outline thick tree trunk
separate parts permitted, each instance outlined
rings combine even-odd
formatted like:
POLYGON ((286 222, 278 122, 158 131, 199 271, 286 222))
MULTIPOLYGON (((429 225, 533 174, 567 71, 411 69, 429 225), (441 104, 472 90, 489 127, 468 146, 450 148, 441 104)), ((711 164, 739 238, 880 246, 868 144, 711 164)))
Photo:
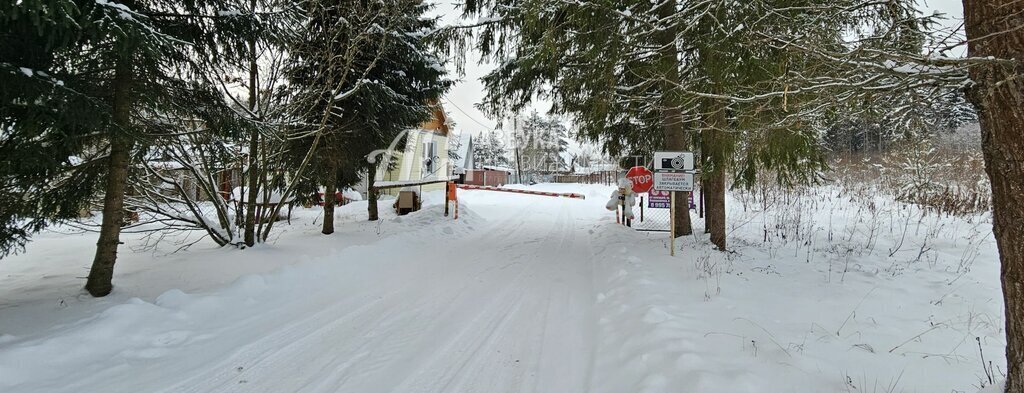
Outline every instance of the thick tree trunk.
MULTIPOLYGON (((659 70, 665 80, 661 83, 661 118, 665 149, 672 151, 687 151, 690 145, 687 133, 684 127, 680 100, 676 91, 680 78, 678 69, 679 65, 678 54, 676 43, 675 29, 665 27, 656 37, 660 46, 659 55, 659 70)), ((688 204, 689 192, 676 192, 675 196, 677 204, 681 202, 686 207, 675 209, 675 236, 692 235, 692 227, 688 204)), ((672 15, 676 14, 676 3, 671 1, 663 1, 658 10, 658 15, 664 20, 670 20, 672 15)))
POLYGON ((705 156, 704 165, 705 170, 702 175, 704 198, 706 204, 705 215, 705 232, 710 234, 710 240, 721 251, 726 250, 726 212, 725 205, 727 161, 723 155, 724 139, 723 131, 712 129, 704 129, 702 133, 702 155, 705 156))
POLYGON ((1012 393, 1024 393, 1024 224, 1024 153, 1024 79, 1024 65, 1020 62, 1024 56, 1024 2, 1012 0, 964 0, 965 25, 968 41, 968 54, 972 57, 991 57, 997 59, 1017 59, 1012 65, 990 64, 972 68, 969 75, 975 83, 969 91, 969 98, 978 110, 981 125, 983 153, 993 192, 993 228, 1001 263, 1001 279, 1005 306, 1007 371, 1006 391, 1012 393))
POLYGON ((126 60, 121 60, 116 67, 113 85, 113 117, 114 125, 109 133, 110 143, 110 155, 108 159, 102 223, 96 251, 85 288, 92 296, 99 297, 105 296, 111 292, 113 271, 117 255, 117 249, 120 243, 119 236, 124 215, 124 202, 133 140, 126 134, 130 125, 132 72, 131 67, 126 60))
POLYGON ((377 190, 373 185, 375 181, 376 173, 376 166, 372 164, 368 170, 367 179, 368 188, 367 190, 368 212, 368 221, 376 221, 379 219, 377 202, 378 197, 377 190))
MULTIPOLYGON (((663 111, 663 125, 665 130, 665 148, 670 151, 687 151, 688 147, 686 132, 683 130, 681 122, 681 113, 677 110, 672 111, 663 111), (675 112, 674 114, 664 112, 675 112)), ((676 192, 675 196, 677 203, 682 205, 682 208, 675 209, 675 233, 677 237, 692 234, 692 227, 689 207, 688 202, 690 192, 676 192)))
POLYGON ((328 180, 324 183, 325 188, 323 200, 324 204, 323 208, 324 212, 324 217, 322 231, 323 234, 328 235, 334 233, 334 214, 336 201, 337 179, 337 169, 331 164, 328 175, 328 180))
POLYGON ((702 155, 705 159, 703 168, 706 188, 705 200, 707 204, 705 215, 706 230, 710 235, 711 242, 721 251, 726 251, 726 209, 725 205, 726 187, 726 180, 728 172, 729 156, 731 152, 731 137, 723 130, 728 124, 725 110, 718 104, 712 102, 709 108, 718 108, 715 112, 707 114, 707 123, 701 134, 702 155))
POLYGON ((711 242, 721 251, 726 251, 726 218, 725 199, 726 189, 725 168, 720 168, 708 174, 706 201, 708 201, 708 208, 705 215, 711 242))

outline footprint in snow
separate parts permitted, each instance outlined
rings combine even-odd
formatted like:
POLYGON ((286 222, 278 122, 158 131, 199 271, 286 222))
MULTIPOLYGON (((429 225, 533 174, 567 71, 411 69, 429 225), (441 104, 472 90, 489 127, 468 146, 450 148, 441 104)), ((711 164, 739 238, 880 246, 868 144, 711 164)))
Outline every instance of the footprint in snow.
POLYGON ((671 320, 675 319, 675 317, 661 309, 656 307, 651 307, 645 314, 643 318, 644 322, 652 325, 662 323, 671 320))

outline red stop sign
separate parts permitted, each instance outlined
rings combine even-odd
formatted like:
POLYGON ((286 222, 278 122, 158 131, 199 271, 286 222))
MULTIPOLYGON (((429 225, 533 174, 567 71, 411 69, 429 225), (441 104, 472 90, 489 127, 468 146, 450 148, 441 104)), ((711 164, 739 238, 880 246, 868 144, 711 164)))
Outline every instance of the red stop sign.
POLYGON ((632 184, 632 190, 636 193, 647 193, 653 186, 653 173, 645 167, 641 166, 632 167, 627 173, 626 177, 632 184))

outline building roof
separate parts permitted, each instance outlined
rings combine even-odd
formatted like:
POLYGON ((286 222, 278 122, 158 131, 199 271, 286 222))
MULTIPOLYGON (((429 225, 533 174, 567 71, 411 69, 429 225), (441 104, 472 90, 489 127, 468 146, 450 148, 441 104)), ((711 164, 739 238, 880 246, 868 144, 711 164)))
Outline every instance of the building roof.
POLYGON ((450 135, 450 130, 447 115, 443 107, 439 102, 435 100, 428 103, 428 105, 431 109, 432 114, 430 119, 422 124, 421 128, 438 134, 446 137, 450 135))
POLYGON ((514 170, 511 169, 506 167, 499 166, 483 165, 482 168, 486 170, 497 171, 499 171, 509 173, 514 173, 514 170))
POLYGON ((475 164, 472 153, 473 149, 473 139, 471 134, 463 132, 458 135, 459 144, 458 149, 455 153, 458 157, 456 161, 457 165, 465 169, 473 169, 475 164))

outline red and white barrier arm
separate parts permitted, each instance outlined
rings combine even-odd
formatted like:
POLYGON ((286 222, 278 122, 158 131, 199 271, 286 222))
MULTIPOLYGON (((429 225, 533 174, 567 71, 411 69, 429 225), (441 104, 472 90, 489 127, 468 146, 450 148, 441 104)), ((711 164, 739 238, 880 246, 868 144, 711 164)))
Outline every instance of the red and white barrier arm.
POLYGON ((584 195, 576 193, 561 193, 525 190, 510 189, 491 186, 483 186, 462 184, 458 184, 457 187, 461 189, 494 191, 514 193, 556 197, 563 197, 579 199, 585 199, 584 195))

